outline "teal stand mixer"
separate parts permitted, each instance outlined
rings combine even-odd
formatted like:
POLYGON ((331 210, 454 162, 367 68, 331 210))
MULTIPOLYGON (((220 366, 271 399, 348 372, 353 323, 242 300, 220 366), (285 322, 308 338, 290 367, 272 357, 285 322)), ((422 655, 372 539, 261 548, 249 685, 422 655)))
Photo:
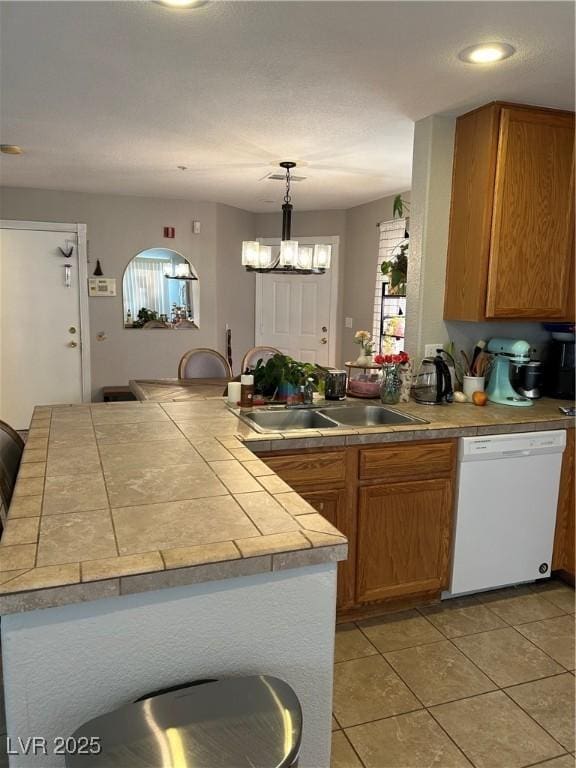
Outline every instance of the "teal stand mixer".
POLYGON ((492 338, 487 345, 487 351, 493 355, 493 361, 488 384, 486 388, 488 399, 492 402, 505 405, 523 407, 533 407, 533 401, 523 396, 515 390, 511 383, 512 375, 512 366, 518 367, 530 362, 530 345, 527 341, 502 338, 492 338))

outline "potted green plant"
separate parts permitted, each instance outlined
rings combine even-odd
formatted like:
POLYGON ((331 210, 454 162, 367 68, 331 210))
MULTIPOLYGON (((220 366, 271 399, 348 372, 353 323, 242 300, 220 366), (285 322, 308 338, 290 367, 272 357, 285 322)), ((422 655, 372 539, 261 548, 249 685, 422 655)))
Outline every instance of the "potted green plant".
POLYGON ((407 278, 408 259, 407 256, 409 245, 407 239, 397 247, 389 260, 384 260, 381 265, 381 271, 384 276, 389 276, 389 281, 391 292, 398 293, 405 293, 407 278))
MULTIPOLYGON (((409 233, 405 230, 405 238, 394 250, 390 259, 383 261, 381 265, 381 271, 384 276, 389 277, 390 293, 395 294, 402 294, 406 292, 409 240, 409 233)), ((393 202, 393 218, 406 216, 409 212, 409 202, 404 200, 400 195, 396 195, 393 202)))
POLYGON ((318 379, 318 371, 315 365, 297 361, 288 356, 280 354, 275 354, 265 362, 260 358, 253 369, 255 390, 270 398, 275 397, 279 399, 285 399, 290 395, 298 391, 299 387, 306 383, 307 379, 313 377, 316 383, 318 379))

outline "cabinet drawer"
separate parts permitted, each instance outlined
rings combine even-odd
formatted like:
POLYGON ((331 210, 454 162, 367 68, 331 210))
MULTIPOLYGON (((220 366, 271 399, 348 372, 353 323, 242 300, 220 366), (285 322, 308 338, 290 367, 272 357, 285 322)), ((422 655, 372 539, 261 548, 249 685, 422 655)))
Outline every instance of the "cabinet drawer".
POLYGON ((262 457, 266 464, 270 467, 287 483, 296 489, 331 487, 339 483, 343 484, 345 477, 345 451, 326 452, 304 454, 296 454, 268 457, 262 457))
POLYGON ((399 480, 424 479, 448 474, 452 471, 455 460, 455 441, 448 441, 411 444, 406 442, 395 445, 364 449, 360 450, 359 477, 362 480, 380 479, 392 482, 399 480))

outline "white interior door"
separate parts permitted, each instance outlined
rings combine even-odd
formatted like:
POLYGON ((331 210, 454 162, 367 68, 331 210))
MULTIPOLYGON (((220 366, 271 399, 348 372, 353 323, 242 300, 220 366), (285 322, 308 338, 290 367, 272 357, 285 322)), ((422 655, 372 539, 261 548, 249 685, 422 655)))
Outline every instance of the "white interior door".
MULTIPOLYGON (((305 275, 273 273, 257 275, 256 296, 256 321, 255 336, 257 345, 271 346, 297 360, 327 366, 335 365, 335 339, 337 294, 334 289, 337 284, 337 238, 297 238, 301 243, 333 242, 332 265, 323 275, 305 275)), ((278 243, 266 240, 266 244, 278 243)))
POLYGON ((32 224, 30 229, 16 229, 13 222, 3 223, 0 232, 0 418, 17 429, 27 429, 35 404, 81 403, 89 389, 86 367, 87 349, 83 349, 83 331, 88 337, 85 312, 81 311, 80 289, 86 290, 86 266, 83 252, 79 258, 78 226, 72 224, 69 231, 45 231, 32 224), (67 259, 61 252, 60 248, 73 254, 67 259))

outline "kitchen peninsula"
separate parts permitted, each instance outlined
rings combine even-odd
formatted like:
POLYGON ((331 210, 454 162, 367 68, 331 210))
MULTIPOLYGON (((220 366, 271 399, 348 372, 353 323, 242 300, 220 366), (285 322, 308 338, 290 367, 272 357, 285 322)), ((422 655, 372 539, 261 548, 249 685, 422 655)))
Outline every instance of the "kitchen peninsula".
MULTIPOLYGON (((301 761, 303 768, 327 764, 329 751, 337 561, 346 557, 347 540, 241 444, 237 417, 226 411, 220 399, 192 403, 130 403, 36 408, 0 550, 0 603, 4 681, 8 733, 16 738, 68 736, 85 721, 156 689, 204 677, 270 674, 286 680, 295 690, 303 706, 305 721, 301 761)), ((38 764, 59 766, 61 757, 38 755, 38 764)), ((28 756, 11 756, 11 766, 37 764, 28 756)))

